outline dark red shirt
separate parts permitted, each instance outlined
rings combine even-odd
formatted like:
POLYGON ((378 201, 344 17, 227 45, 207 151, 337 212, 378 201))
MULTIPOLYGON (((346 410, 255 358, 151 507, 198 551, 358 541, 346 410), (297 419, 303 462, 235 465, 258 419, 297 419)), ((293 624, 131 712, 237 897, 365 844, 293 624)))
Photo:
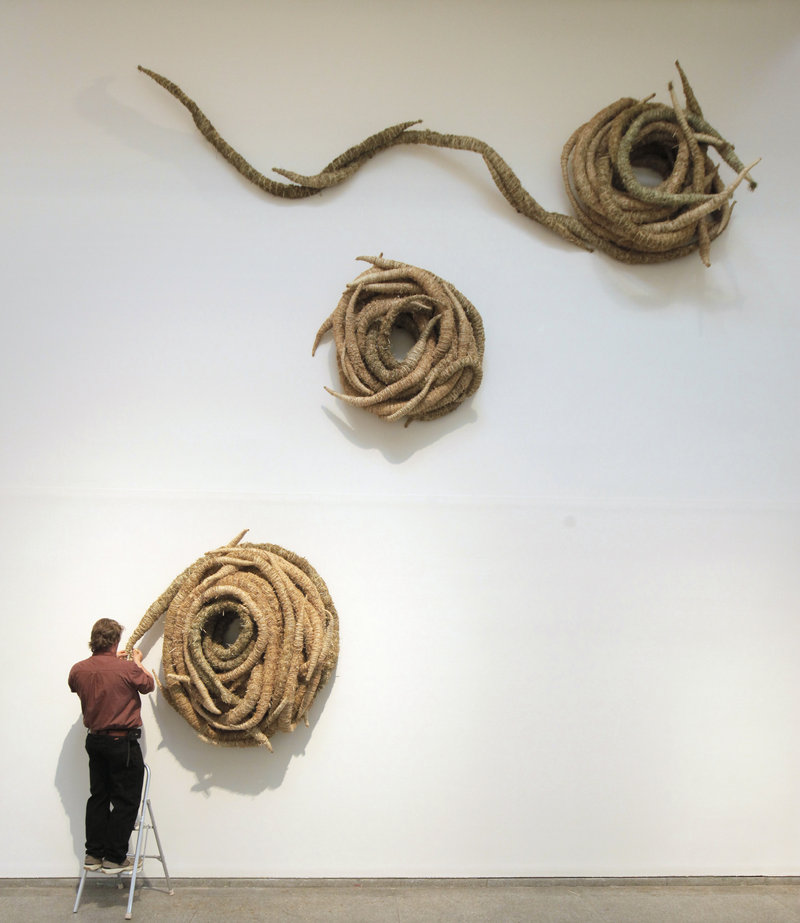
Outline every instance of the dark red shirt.
POLYGON ((115 653, 103 651, 75 664, 70 671, 68 680, 69 688, 79 696, 82 708, 84 725, 92 731, 104 730, 111 728, 127 729, 141 727, 140 695, 152 692, 155 684, 153 678, 133 661, 119 659, 115 653))

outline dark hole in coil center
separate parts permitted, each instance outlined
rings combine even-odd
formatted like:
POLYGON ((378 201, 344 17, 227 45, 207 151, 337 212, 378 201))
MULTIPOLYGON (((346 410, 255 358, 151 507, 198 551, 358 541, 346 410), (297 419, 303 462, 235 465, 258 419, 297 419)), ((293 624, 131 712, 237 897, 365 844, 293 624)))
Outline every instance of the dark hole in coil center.
POLYGON ((213 617, 207 627, 208 633, 213 641, 227 648, 236 642, 241 632, 241 621, 238 613, 234 610, 225 610, 213 617))
POLYGON ((389 343, 392 354, 396 360, 401 361, 405 358, 418 339, 418 332, 416 329, 412 318, 405 314, 402 314, 397 317, 391 331, 389 339, 389 343))
POLYGON ((636 145, 632 149, 630 157, 630 164, 637 179, 642 185, 652 187, 656 186, 669 177, 674 167, 677 150, 674 144, 656 141, 652 141, 636 145))

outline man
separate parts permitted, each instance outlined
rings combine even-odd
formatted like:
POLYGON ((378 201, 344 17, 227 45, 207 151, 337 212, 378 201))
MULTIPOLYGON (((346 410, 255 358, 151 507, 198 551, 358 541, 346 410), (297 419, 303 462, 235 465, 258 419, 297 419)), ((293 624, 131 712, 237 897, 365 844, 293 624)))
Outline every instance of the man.
POLYGON ((133 859, 127 856, 129 840, 137 816, 143 782, 144 764, 138 739, 141 735, 140 695, 152 692, 155 686, 154 677, 142 664, 141 650, 133 649, 131 661, 118 647, 123 627, 113 619, 102 618, 93 625, 89 646, 93 655, 71 667, 68 680, 69 688, 80 696, 84 724, 89 730, 85 746, 89 759, 90 793, 86 808, 85 869, 113 874, 133 870, 133 859))

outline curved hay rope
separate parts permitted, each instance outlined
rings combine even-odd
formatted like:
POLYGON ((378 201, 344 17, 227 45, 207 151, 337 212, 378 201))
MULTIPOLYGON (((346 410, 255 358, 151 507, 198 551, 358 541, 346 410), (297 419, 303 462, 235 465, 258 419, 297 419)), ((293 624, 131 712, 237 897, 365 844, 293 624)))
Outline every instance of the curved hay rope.
POLYGON ((325 388, 333 395, 355 406, 363 408, 389 421, 405 418, 405 426, 413 420, 431 420, 451 412, 478 389, 481 381, 485 337, 481 317, 472 304, 454 287, 429 271, 380 257, 357 257, 373 265, 347 286, 336 308, 319 329, 312 350, 313 355, 326 331, 333 330, 340 379, 344 394, 325 388), (416 342, 403 359, 394 358, 391 346, 391 333, 396 328, 406 330, 416 342))
POLYGON ((126 645, 127 652, 161 617, 165 616, 163 648, 164 683, 158 685, 169 702, 203 739, 214 744, 238 747, 265 746, 272 750, 269 738, 276 730, 291 731, 305 717, 319 689, 326 683, 335 666, 339 650, 338 617, 325 583, 305 559, 276 545, 240 543, 247 529, 227 545, 205 554, 176 578, 147 611, 126 645), (230 642, 231 629, 238 622, 238 636, 230 642))
POLYGON ((480 153, 499 191, 516 210, 584 250, 597 249, 624 263, 657 263, 698 251, 705 265, 710 265, 709 243, 725 229, 730 218, 733 192, 745 178, 752 189, 757 185, 748 174, 759 160, 745 167, 730 144, 705 119, 685 74, 676 60, 687 104, 682 110, 669 83, 672 106, 624 97, 603 110, 575 131, 563 149, 561 163, 566 190, 576 213, 574 217, 544 210, 523 187, 515 173, 493 148, 475 137, 409 129, 419 121, 404 122, 374 134, 330 162, 319 174, 307 176, 275 167, 275 172, 292 181, 288 184, 265 177, 224 140, 195 102, 170 80, 140 65, 139 69, 161 85, 188 109, 201 133, 243 176, 266 192, 284 198, 305 198, 346 180, 378 152, 399 144, 419 144, 480 153), (712 148, 738 174, 726 187, 707 152, 712 148), (663 180, 655 187, 642 185, 635 176, 634 167, 651 167, 663 180))

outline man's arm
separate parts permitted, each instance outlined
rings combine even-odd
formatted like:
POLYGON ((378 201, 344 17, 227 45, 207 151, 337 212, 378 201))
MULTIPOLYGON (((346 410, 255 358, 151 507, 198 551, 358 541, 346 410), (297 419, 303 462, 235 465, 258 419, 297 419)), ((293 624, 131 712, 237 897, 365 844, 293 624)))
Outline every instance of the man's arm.
MULTIPOLYGON (((130 659, 146 674, 150 681, 148 684, 151 687, 146 691, 152 691, 155 687, 155 680, 153 674, 143 665, 143 656, 141 650, 134 648, 131 652, 130 659)), ((123 650, 117 652, 117 657, 123 660, 128 659, 127 651, 123 650)))

